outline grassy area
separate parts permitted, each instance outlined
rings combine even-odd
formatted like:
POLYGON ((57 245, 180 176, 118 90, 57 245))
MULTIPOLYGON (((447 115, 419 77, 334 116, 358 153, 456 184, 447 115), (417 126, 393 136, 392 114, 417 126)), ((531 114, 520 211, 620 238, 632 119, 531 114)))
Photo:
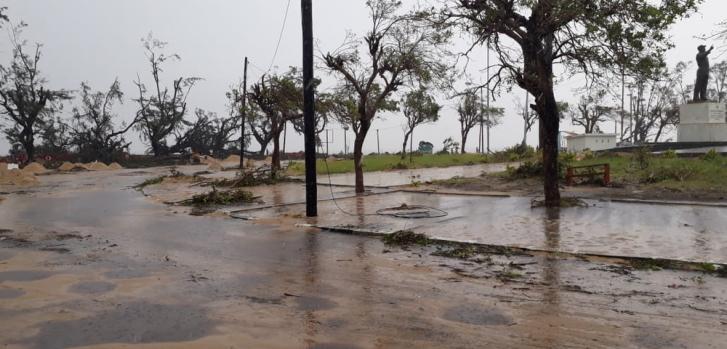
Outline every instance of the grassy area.
POLYGON ((658 188, 685 190, 712 190, 727 191, 727 158, 713 153, 701 157, 685 158, 676 157, 672 152, 661 155, 653 155, 642 153, 638 153, 630 156, 621 156, 609 155, 594 157, 572 162, 573 165, 588 165, 602 163, 607 163, 611 164, 612 180, 618 183, 625 183, 640 184, 658 188))
MULTIPOLYGON (((404 160, 398 155, 372 155, 364 156, 363 165, 364 172, 370 172, 403 169, 446 167, 457 166, 481 164, 496 161, 492 158, 478 154, 443 154, 441 155, 414 155, 411 162, 408 156, 404 160)), ((346 173, 354 172, 354 164, 353 160, 328 160, 328 168, 331 174, 346 173)), ((288 170, 287 174, 292 176, 303 175, 305 170, 304 163, 294 163, 288 170)), ((326 174, 326 165, 323 160, 317 160, 317 172, 320 174, 326 174)))

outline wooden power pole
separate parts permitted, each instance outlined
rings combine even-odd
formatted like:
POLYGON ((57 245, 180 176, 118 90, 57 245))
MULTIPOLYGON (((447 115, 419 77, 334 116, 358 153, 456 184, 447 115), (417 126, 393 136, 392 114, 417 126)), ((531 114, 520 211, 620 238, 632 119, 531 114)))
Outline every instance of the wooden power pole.
POLYGON ((313 35, 312 12, 312 0, 301 0, 302 18, 303 48, 303 67, 304 101, 304 132, 305 152, 306 186, 306 214, 309 218, 318 216, 317 209, 317 193, 316 160, 315 109, 313 54, 313 35))
POLYGON ((245 125, 246 117, 247 83, 248 59, 249 58, 245 57, 244 64, 243 87, 242 100, 241 119, 241 135, 240 140, 241 144, 240 153, 240 171, 244 173, 244 163, 245 141, 245 125))

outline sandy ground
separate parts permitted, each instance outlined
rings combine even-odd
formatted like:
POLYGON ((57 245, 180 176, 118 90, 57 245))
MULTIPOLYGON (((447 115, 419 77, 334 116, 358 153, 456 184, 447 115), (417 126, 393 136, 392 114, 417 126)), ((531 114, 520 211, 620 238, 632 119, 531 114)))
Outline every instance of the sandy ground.
MULTIPOLYGON (((185 208, 162 203, 201 190, 190 183, 163 184, 141 192, 130 188, 146 179, 169 172, 166 168, 139 171, 87 172, 39 177, 40 184, 31 188, 0 187, 0 307, 0 346, 11 348, 527 348, 723 348, 727 337, 727 279, 699 272, 635 269, 614 258, 577 258, 556 253, 482 254, 460 258, 438 256, 438 246, 387 247, 380 239, 331 233, 303 226, 300 222, 314 223, 291 214, 255 221, 233 219, 223 214, 190 216, 185 208)), ((300 202, 303 187, 295 182, 279 186, 255 188, 266 205, 275 213, 283 204, 300 202)), ((532 230, 554 244, 560 241, 558 219, 532 230)), ((336 188, 336 197, 350 197, 350 188, 336 188)), ((179 168, 186 173, 204 170, 206 166, 179 168)), ((332 208, 321 211, 321 215, 344 215, 332 208)), ((370 197, 389 194, 374 191, 370 197)))

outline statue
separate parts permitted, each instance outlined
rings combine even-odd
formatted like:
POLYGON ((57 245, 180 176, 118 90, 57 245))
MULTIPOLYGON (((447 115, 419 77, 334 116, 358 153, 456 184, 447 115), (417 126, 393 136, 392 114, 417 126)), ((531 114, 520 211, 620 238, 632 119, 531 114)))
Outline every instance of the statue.
POLYGON ((698 48, 699 51, 696 58, 698 66, 697 77, 694 89, 694 102, 700 102, 707 101, 707 89, 709 80, 710 68, 709 60, 708 56, 712 51, 714 47, 713 46, 707 51, 705 45, 700 45, 698 48))

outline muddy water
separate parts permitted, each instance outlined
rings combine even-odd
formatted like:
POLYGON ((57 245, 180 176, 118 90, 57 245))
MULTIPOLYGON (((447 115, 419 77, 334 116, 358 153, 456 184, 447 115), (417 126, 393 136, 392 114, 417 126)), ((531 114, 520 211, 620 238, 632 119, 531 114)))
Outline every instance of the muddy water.
MULTIPOLYGON (((505 171, 508 164, 480 164, 482 165, 462 166, 443 168, 432 168, 409 170, 399 170, 375 172, 366 173, 365 180, 365 185, 373 187, 387 187, 409 185, 415 182, 423 183, 429 181, 449 179, 455 177, 467 177, 465 178, 477 177, 484 173, 495 173, 505 171)), ((344 185, 351 186, 355 185, 355 179, 354 174, 338 174, 330 176, 330 183, 337 185, 344 185)), ((318 182, 322 184, 329 184, 329 177, 326 175, 319 175, 318 182)))
MULTIPOLYGON (((316 223, 325 226, 354 226, 383 231, 393 231, 411 229, 432 236, 451 240, 559 251, 617 256, 652 257, 701 262, 727 263, 727 208, 688 206, 674 206, 587 201, 590 207, 561 209, 554 218, 543 208, 531 208, 530 198, 496 198, 400 192, 352 199, 340 199, 336 202, 346 211, 363 214, 360 218, 344 214, 332 203, 323 203, 320 209, 323 213, 316 223), (430 206, 447 212, 447 216, 438 218, 409 220, 376 215, 377 210, 402 204, 430 206), (542 227, 556 225, 558 230, 550 234, 542 234, 542 227)), ((301 212, 304 206, 291 206, 277 213, 301 212)), ((259 216, 264 216, 270 212, 260 212, 259 216)))
MULTIPOLYGON (((248 222, 217 216, 192 217, 125 188, 161 171, 148 174, 98 176, 94 174, 42 179, 47 186, 29 195, 10 195, 0 208, 0 226, 26 235, 30 243, 20 246, 0 243, 0 288, 8 297, 0 299, 0 346, 15 348, 120 347, 193 348, 557 348, 617 348, 681 347, 687 337, 690 348, 719 348, 727 339, 727 332, 721 322, 727 318, 727 297, 724 293, 727 281, 694 273, 632 271, 587 261, 552 258, 492 256, 489 262, 462 261, 430 256, 430 251, 413 248, 409 251, 384 246, 379 240, 319 232, 294 225, 298 220, 276 217, 274 224, 248 222), (53 241, 59 247, 69 247, 70 253, 61 254, 39 250, 49 230, 93 236, 83 240, 53 241)), ((574 224, 562 217, 536 213, 528 232, 541 235, 545 246, 563 246, 570 238, 562 232, 574 224)), ((478 202, 416 196, 410 199, 446 207, 453 225, 478 202)), ((380 205, 396 205, 402 197, 358 198, 347 208, 366 214, 380 205)), ((356 224, 377 222, 363 216, 350 221, 356 224)), ((331 211, 332 221, 345 222, 344 215, 331 211)), ((279 192, 281 203, 296 195, 279 192)), ((507 205, 498 213, 506 218, 505 211, 515 211, 507 205)), ((442 231, 455 233, 452 225, 442 231)), ((494 225, 507 230, 509 225, 494 225)))

